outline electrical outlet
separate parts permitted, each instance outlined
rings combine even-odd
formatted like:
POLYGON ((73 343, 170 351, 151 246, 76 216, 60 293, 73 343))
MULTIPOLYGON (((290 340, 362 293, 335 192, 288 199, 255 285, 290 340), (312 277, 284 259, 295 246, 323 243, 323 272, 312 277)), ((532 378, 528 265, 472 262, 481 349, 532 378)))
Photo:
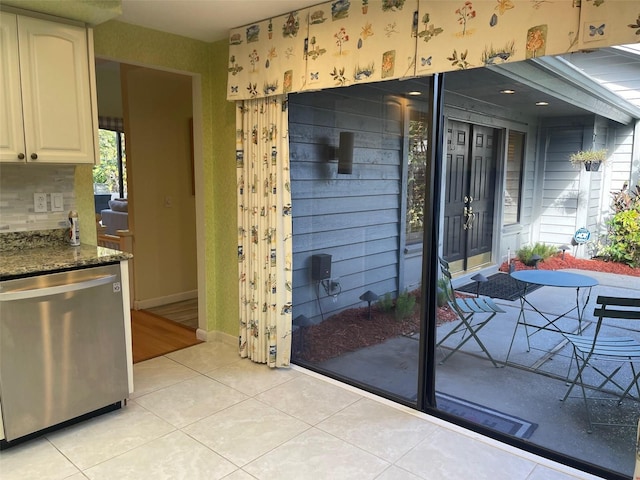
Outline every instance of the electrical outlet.
POLYGON ((336 278, 331 278, 326 280, 322 280, 321 283, 327 295, 334 295, 334 302, 337 297, 337 295, 341 293, 342 289, 340 282, 340 280, 337 276, 336 278))
POLYGON ((47 194, 45 193, 34 193, 34 212, 37 213, 42 213, 47 212, 47 194))
POLYGON ((59 212, 64 211, 63 193, 52 193, 50 194, 51 202, 51 211, 54 212, 59 212))

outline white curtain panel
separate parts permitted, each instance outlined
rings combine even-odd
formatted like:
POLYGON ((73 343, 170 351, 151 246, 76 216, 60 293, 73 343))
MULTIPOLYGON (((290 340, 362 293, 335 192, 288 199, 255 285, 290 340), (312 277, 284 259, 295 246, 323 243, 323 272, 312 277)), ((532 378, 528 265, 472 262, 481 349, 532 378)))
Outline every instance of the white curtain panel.
POLYGON ((274 367, 288 366, 290 361, 292 322, 292 232, 287 103, 285 95, 237 102, 236 127, 236 147, 238 214, 238 242, 240 318, 239 346, 241 356, 274 367))

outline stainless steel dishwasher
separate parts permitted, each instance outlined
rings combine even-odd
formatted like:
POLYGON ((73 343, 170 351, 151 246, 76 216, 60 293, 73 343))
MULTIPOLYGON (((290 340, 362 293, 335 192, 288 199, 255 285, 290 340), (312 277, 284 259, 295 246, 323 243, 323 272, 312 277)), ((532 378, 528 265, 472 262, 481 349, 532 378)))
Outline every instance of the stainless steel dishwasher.
POLYGON ((0 402, 4 427, 5 443, 110 406, 117 408, 128 395, 127 369, 124 318, 121 287, 120 268, 118 264, 30 277, 0 282, 0 402))

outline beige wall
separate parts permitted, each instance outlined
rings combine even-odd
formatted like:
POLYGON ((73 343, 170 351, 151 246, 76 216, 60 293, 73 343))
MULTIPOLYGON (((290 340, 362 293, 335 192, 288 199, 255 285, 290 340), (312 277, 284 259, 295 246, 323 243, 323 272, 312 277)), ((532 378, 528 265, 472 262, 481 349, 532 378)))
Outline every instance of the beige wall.
POLYGON ((119 63, 110 62, 102 64, 99 68, 96 68, 97 84, 97 94, 98 114, 101 116, 119 118, 123 117, 121 85, 121 81, 119 63))
MULTIPOLYGON (((236 232, 235 145, 235 104, 226 101, 226 89, 228 44, 226 40, 210 44, 115 21, 110 21, 95 27, 94 32, 96 56, 122 62, 191 73, 195 75, 201 88, 199 92, 195 90, 194 124, 201 126, 196 132, 196 215, 198 226, 198 287, 204 294, 204 311, 207 331, 224 333, 234 337, 238 335, 237 245, 236 232)), ((92 185, 86 182, 76 183, 76 195, 92 199, 92 185), (90 192, 91 196, 82 196, 82 192, 90 192)))
POLYGON ((195 291, 197 287, 195 198, 192 184, 191 141, 190 121, 193 117, 191 80, 190 76, 122 64, 121 68, 123 87, 123 99, 127 153, 130 212, 130 228, 134 231, 135 285, 135 301, 142 302, 195 291))

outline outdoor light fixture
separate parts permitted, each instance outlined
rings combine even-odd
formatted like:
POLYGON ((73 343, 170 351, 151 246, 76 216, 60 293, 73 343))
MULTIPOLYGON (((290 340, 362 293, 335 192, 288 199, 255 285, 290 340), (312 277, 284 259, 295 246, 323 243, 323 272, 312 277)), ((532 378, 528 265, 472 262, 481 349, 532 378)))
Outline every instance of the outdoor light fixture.
POLYGON ((343 174, 352 174, 354 142, 354 132, 340 132, 340 140, 338 152, 338 173, 343 174))
POLYGON ((534 104, 537 106, 548 106, 549 104, 548 102, 544 101, 539 101, 534 104))
POLYGON ((335 162, 337 158, 338 166, 337 173, 342 174, 351 174, 352 172, 354 148, 354 139, 355 135, 354 132, 339 132, 339 143, 338 147, 334 147, 331 145, 326 145, 327 162, 335 162))
POLYGON ((536 254, 535 254, 531 256, 531 262, 535 263, 534 264, 535 269, 538 269, 538 265, 539 261, 543 258, 540 255, 536 254))
POLYGON ((481 283, 485 283, 489 280, 483 275, 479 273, 471 277, 471 281, 472 280, 476 282, 476 297, 479 297, 479 292, 481 284, 481 283))
POLYGON ((559 248, 562 252, 562 260, 564 260, 565 256, 565 251, 570 249, 571 247, 565 244, 564 244, 559 247, 559 248))
POLYGON ((371 303, 375 301, 379 298, 377 294, 376 294, 370 290, 368 290, 358 298, 363 301, 367 301, 368 302, 369 314, 369 320, 371 320, 371 303))
POLYGON ((515 94, 515 90, 509 89, 503 89, 505 90, 501 90, 500 93, 505 94, 515 94))

